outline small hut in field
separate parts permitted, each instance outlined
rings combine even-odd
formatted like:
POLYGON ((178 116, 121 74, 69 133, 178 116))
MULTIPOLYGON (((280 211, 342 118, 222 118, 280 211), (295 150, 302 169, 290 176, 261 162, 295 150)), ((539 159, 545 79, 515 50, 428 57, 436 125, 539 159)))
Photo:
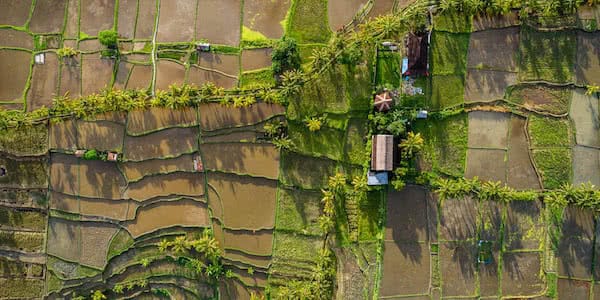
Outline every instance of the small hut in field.
POLYGON ((393 103, 393 100, 389 91, 385 91, 381 93, 380 93, 375 96, 374 105, 378 112, 384 112, 389 111, 393 103))
POLYGON ((108 152, 107 155, 107 160, 110 161, 114 162, 118 161, 118 153, 114 152, 108 152))
POLYGON ((428 47, 429 47, 427 35, 418 35, 413 33, 409 33, 407 40, 407 46, 408 68, 406 72, 402 75, 409 76, 428 76, 428 47))
POLYGON ((393 139, 394 141, 393 135, 374 135, 372 138, 372 147, 371 166, 371 170, 376 171, 393 171, 393 158, 394 154, 393 139))
POLYGON ((193 161, 195 171, 198 172, 204 172, 203 163, 200 157, 195 157, 193 161))

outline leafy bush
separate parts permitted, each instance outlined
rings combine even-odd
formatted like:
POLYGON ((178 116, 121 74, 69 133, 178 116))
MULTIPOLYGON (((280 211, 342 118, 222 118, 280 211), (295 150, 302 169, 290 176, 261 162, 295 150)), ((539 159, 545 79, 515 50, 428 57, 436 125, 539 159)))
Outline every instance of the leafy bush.
POLYGON ((116 47, 117 43, 118 34, 115 30, 109 29, 111 30, 104 30, 100 31, 98 36, 100 43, 110 48, 112 48, 116 47))
POLYGON ((281 40, 275 43, 272 53, 272 63, 273 74, 280 75, 287 71, 294 70, 300 68, 301 62, 300 56, 297 44, 295 40, 291 38, 283 37, 281 40))
POLYGON ((60 57, 69 57, 73 56, 77 54, 77 52, 75 49, 66 46, 62 48, 57 50, 57 55, 60 57))
POLYGON ((86 160, 96 160, 100 159, 100 157, 97 151, 93 149, 85 152, 83 158, 86 160))

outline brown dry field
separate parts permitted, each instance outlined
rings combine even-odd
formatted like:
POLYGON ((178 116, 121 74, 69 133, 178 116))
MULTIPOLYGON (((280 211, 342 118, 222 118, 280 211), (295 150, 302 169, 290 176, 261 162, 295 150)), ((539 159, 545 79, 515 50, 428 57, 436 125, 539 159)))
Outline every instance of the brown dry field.
MULTIPOLYGON (((100 43, 98 39, 91 39, 89 40, 84 40, 79 42, 78 45, 78 49, 84 53, 95 52, 101 51, 104 47, 100 43)), ((92 59, 99 59, 101 58, 95 55, 87 55, 87 57, 92 57, 92 59)))
POLYGON ((430 253, 428 244, 424 243, 400 243, 388 241, 384 242, 383 265, 382 275, 380 289, 380 296, 384 297, 401 295, 422 294, 428 293, 430 284, 430 253))
POLYGON ((11 110, 23 110, 23 106, 24 107, 22 103, 0 103, 0 109, 11 110))
POLYGON ((257 231, 239 230, 234 230, 224 229, 224 248, 237 250, 248 254, 264 256, 269 256, 272 254, 273 240, 273 230, 261 230, 257 231))
POLYGON ((269 267, 271 263, 271 256, 258 256, 242 253, 242 252, 230 249, 225 249, 223 256, 226 260, 229 260, 235 262, 240 262, 244 264, 260 268, 265 268, 265 269, 269 267))
POLYGON ((507 250, 536 249, 540 248, 540 242, 543 237, 544 232, 543 217, 543 210, 541 202, 535 201, 513 201, 508 204, 506 214, 504 234, 505 246, 507 250))
POLYGON ((219 284, 220 295, 226 295, 227 299, 249 300, 252 299, 252 292, 256 297, 261 297, 264 293, 263 289, 251 288, 246 286, 238 279, 232 278, 226 280, 219 284))
POLYGON ((568 98, 565 103, 565 99, 561 99, 561 96, 555 94, 565 90, 562 88, 554 88, 546 86, 528 86, 517 92, 517 97, 523 106, 529 109, 556 114, 565 114, 569 112, 568 109, 568 98))
POLYGON ((471 296, 475 295, 476 283, 476 266, 477 248, 474 242, 450 242, 440 244, 440 250, 439 255, 442 284, 442 297, 471 296))
POLYGON ((576 146, 572 148, 573 156, 573 184, 577 185, 580 184, 590 182, 596 186, 600 186, 600 150, 581 146, 576 146))
POLYGON ((114 89, 122 89, 122 90, 126 89, 127 82, 131 72, 135 65, 131 63, 130 63, 126 60, 122 60, 117 67, 115 78, 113 85, 114 89))
POLYGON ((138 137, 125 136, 123 150, 125 160, 139 161, 157 158, 177 157, 185 153, 190 153, 197 150, 198 138, 199 133, 197 128, 172 128, 138 137))
POLYGON ((80 160, 79 165, 79 182, 80 190, 79 195, 90 198, 121 199, 123 191, 127 186, 127 183, 125 179, 114 162, 109 162, 89 160, 80 160))
POLYGON ((506 252, 503 254, 502 283, 502 295, 520 296, 541 294, 543 292, 545 285, 542 278, 539 276, 542 265, 541 258, 541 253, 531 252, 520 252, 510 253, 506 252))
POLYGON ((493 70, 513 71, 517 71, 517 58, 519 43, 519 26, 511 28, 474 32, 471 35, 467 60, 467 67, 473 68, 480 67, 493 70))
POLYGON ((175 226, 198 227, 209 227, 210 223, 206 205, 192 200, 183 200, 179 201, 159 202, 146 207, 138 208, 137 215, 135 220, 130 222, 126 225, 127 229, 135 239, 141 235, 163 228, 175 226))
POLYGON ((211 82, 220 87, 227 89, 229 89, 237 86, 237 78, 226 76, 217 72, 208 70, 201 69, 193 65, 192 65, 189 70, 188 78, 187 82, 193 84, 197 86, 201 86, 207 82, 211 82))
MULTIPOLYGON (((256 142, 257 138, 263 136, 263 133, 258 132, 254 131, 238 131, 234 132, 230 132, 212 136, 202 136, 202 143, 219 143, 238 142, 243 141, 252 142, 256 142)), ((205 146, 200 146, 203 147, 205 146)))
POLYGON ((178 85, 184 83, 185 79, 185 75, 186 71, 184 66, 172 61, 166 60, 159 60, 156 64, 156 77, 155 88, 158 90, 168 90, 169 86, 173 84, 178 85))
POLYGON ((157 38, 157 42, 182 42, 191 41, 194 36, 194 30, 195 16, 197 8, 197 0, 184 0, 180 1, 160 1, 160 11, 157 38))
POLYGON ((212 217, 217 219, 221 224, 222 222, 224 217, 223 206, 223 202, 217 193, 212 186, 209 185, 208 190, 207 197, 208 195, 208 203, 212 213, 212 217))
POLYGON ((592 33, 578 32, 576 61, 575 70, 576 82, 579 84, 600 84, 600 32, 596 32, 592 33))
POLYGON ((506 182, 506 156, 507 150, 485 149, 468 149, 467 154, 465 176, 467 178, 477 177, 482 181, 490 181, 495 182, 500 181, 504 183, 506 182))
POLYGON ((53 191, 50 191, 49 196, 49 208, 67 212, 76 213, 76 214, 80 213, 80 199, 76 196, 69 195, 53 191))
POLYGON ((29 69, 32 59, 32 54, 24 51, 10 50, 0 50, 0 68, 5 72, 0 72, 0 101, 10 101, 22 99, 25 86, 29 73, 29 69))
POLYGON ((61 122, 55 123, 51 123, 49 129, 49 145, 50 149, 77 149, 77 132, 76 121, 68 119, 61 122))
POLYGON ((71 98, 75 98, 81 96, 81 83, 82 85, 81 77, 81 60, 80 56, 76 56, 76 57, 64 59, 62 60, 60 74, 61 72, 59 94, 62 96, 68 93, 71 98))
POLYGON ((0 46, 5 47, 12 47, 30 49, 34 49, 33 37, 26 32, 14 30, 9 28, 4 29, 0 29, 0 46))
POLYGON ((193 163, 194 155, 188 154, 171 159, 150 160, 137 162, 126 162, 120 165, 120 167, 129 182, 137 181, 146 176, 157 174, 161 174, 172 173, 178 171, 184 171, 191 172, 195 171, 193 163))
POLYGON ((245 26, 252 30, 257 31, 261 33, 268 38, 273 39, 277 39, 282 37, 284 32, 280 22, 284 20, 289 9, 291 1, 289 0, 272 1, 256 0, 244 0, 244 14, 243 18, 245 26))
POLYGON ((440 223, 439 230, 440 240, 451 241, 474 239, 477 233, 477 221, 478 215, 477 200, 473 199, 470 197, 466 197, 461 199, 449 199, 444 201, 440 209, 440 223))
POLYGON ((504 207, 505 207, 502 203, 490 201, 481 201, 479 210, 480 214, 480 239, 492 241, 498 241, 501 239, 500 232, 502 224, 502 218, 504 207))
MULTIPOLYGON (((147 53, 131 53, 129 54, 125 54, 120 57, 122 62, 123 61, 139 64, 139 63, 150 64, 151 64, 151 55, 147 53)), ((144 44, 145 46, 145 42, 139 42, 143 48, 144 44)))
POLYGON ((64 33, 64 37, 70 38, 77 39, 79 35, 79 5, 78 1, 68 1, 67 8, 67 16, 65 28, 64 33))
POLYGON ((199 60, 198 65, 201 67, 219 71, 232 76, 237 76, 239 72, 240 62, 240 56, 238 55, 207 52, 201 52, 199 56, 199 60))
POLYGON ((345 25, 351 22, 363 4, 364 5, 369 1, 363 0, 329 0, 328 3, 328 8, 327 10, 330 29, 334 32, 341 28, 345 25))
POLYGON ((83 95, 88 95, 93 93, 97 93, 102 89, 110 87, 114 69, 114 60, 110 59, 95 58, 91 58, 88 56, 84 56, 82 63, 82 91, 83 95))
POLYGON ((148 65, 135 65, 132 70, 127 83, 126 88, 129 89, 148 89, 150 86, 153 71, 152 66, 148 65))
POLYGON ((473 21, 473 31, 480 31, 499 28, 504 28, 508 27, 517 26, 521 23, 516 12, 511 12, 505 15, 478 15, 474 16, 473 21))
POLYGON ((274 226, 276 195, 276 190, 277 182, 272 180, 227 174, 217 173, 210 173, 208 176, 208 184, 216 190, 223 204, 224 220, 224 226, 228 228, 237 229, 252 229, 273 228, 274 226))
POLYGON ((516 116, 511 117, 511 124, 508 155, 507 184, 511 187, 517 189, 533 189, 537 190, 541 188, 539 180, 530 157, 529 146, 526 136, 525 128, 526 120, 516 116))
POLYGON ((123 38, 130 39, 134 37, 134 31, 136 23, 136 19, 138 2, 137 0, 119 0, 118 15, 118 32, 119 36, 123 38))
POLYGON ((212 43, 236 46, 240 43, 241 15, 241 0, 198 0, 198 7, 196 23, 196 40, 205 39, 212 43))
POLYGON ((257 49, 251 49, 243 50, 241 57, 242 66, 242 70, 245 71, 260 69, 270 67, 272 63, 271 58, 272 48, 261 48, 257 49))
POLYGON ((204 175, 199 173, 177 172, 163 175, 158 175, 147 177, 140 181, 129 184, 126 194, 127 197, 137 201, 143 201, 160 196, 180 195, 187 196, 199 196, 204 195, 204 175))
POLYGON ((0 24, 3 25, 24 26, 28 18, 31 6, 31 1, 21 0, 23 1, 0 1, 0 24))
POLYGON ((126 122, 127 114, 126 112, 120 111, 118 112, 109 112, 97 114, 93 116, 86 117, 84 120, 89 121, 106 121, 115 123, 120 124, 124 126, 126 122))
POLYGON ((578 145, 581 145, 593 147, 600 147, 600 119, 598 118, 599 114, 599 102, 597 98, 586 95, 584 91, 580 89, 573 91, 573 96, 570 107, 570 117, 575 125, 576 141, 578 145))
POLYGON ((45 65, 34 65, 33 70, 30 90, 27 99, 27 107, 28 111, 35 110, 43 106, 48 107, 52 107, 52 98, 57 94, 58 82, 59 62, 56 54, 47 52, 45 55, 45 65))
MULTIPOLYGON (((559 299, 589 299, 591 286, 590 282, 583 281, 577 280, 572 280, 560 278, 558 280, 558 295, 559 299)), ((597 292, 593 294, 599 294, 597 292)))
MULTIPOLYGON (((390 13, 393 7, 394 1, 395 0, 375 0, 373 6, 368 15, 369 18, 373 18, 378 16, 383 15, 390 13)), ((406 2, 403 0, 399 2, 401 7, 402 6, 402 2, 406 2)))
POLYGON ((139 7, 137 21, 135 36, 136 39, 152 39, 153 34, 154 30, 154 26, 156 17, 156 0, 139 0, 139 7))
POLYGON ((595 229, 593 213, 588 210, 584 210, 573 206, 568 206, 565 210, 563 217, 562 231, 563 237, 560 241, 557 254, 558 262, 558 274, 562 276, 589 279, 592 277, 592 265, 594 245, 594 233, 595 229))
POLYGON ((255 270, 252 275, 248 274, 247 269, 243 269, 236 266, 230 266, 230 268, 239 280, 243 282, 244 285, 252 287, 265 287, 268 282, 268 274, 255 270))
POLYGON ((78 147, 82 149, 111 150, 117 151, 123 148, 124 130, 125 132, 124 126, 120 124, 108 121, 85 121, 77 120, 77 137, 78 147))
POLYGON ((104 223, 80 222, 81 238, 81 257, 79 261, 81 264, 98 268, 104 268, 106 262, 109 245, 112 238, 116 233, 119 228, 115 225, 104 223))
POLYGON ((98 216, 121 221, 128 220, 131 214, 132 216, 135 212, 136 205, 127 200, 118 200, 87 198, 80 197, 79 200, 80 213, 89 216, 98 216))
POLYGON ((397 242, 401 241, 406 242, 429 241, 429 235, 435 234, 435 227, 431 225, 431 234, 429 223, 435 224, 436 215, 429 216, 430 211, 426 189, 416 186, 407 186, 400 192, 394 191, 389 194, 387 200, 387 213, 385 229, 385 240, 393 240, 397 242), (432 218, 431 222, 428 218, 432 218))
POLYGON ((279 105, 260 102, 247 107, 240 108, 226 107, 216 103, 201 104, 199 108, 200 112, 200 122, 202 130, 209 131, 225 128, 237 127, 247 125, 255 124, 270 118, 276 115, 284 114, 285 108, 279 105))
POLYGON ((71 195, 79 195, 79 182, 78 178, 79 170, 79 161, 75 156, 55 153, 51 154, 50 167, 50 186, 52 190, 71 195))
POLYGON ((507 88, 518 83, 517 78, 517 73, 513 73, 509 72, 488 70, 468 69, 464 95, 466 103, 479 102, 489 102, 503 99, 507 88))
POLYGON ((37 0, 29 26, 29 30, 36 33, 56 33, 61 32, 62 28, 67 0, 37 0))
POLYGON ((507 148, 508 130, 510 119, 510 114, 497 112, 473 111, 468 114, 468 147, 473 148, 482 148, 505 149, 507 148))
POLYGON ((595 227, 594 222, 595 217, 592 211, 584 209, 570 205, 565 208, 563 216, 562 232, 565 237, 576 237, 585 239, 592 240, 594 236, 595 227))
POLYGON ((180 109, 175 110, 164 108, 152 108, 148 109, 131 111, 128 115, 127 126, 127 133, 131 135, 137 135, 161 129, 173 127, 187 127, 197 125, 197 113, 196 109, 192 107, 180 109))
POLYGON ((488 264, 479 264, 478 270, 480 295, 490 297, 496 296, 497 298, 500 282, 500 280, 498 272, 499 252, 498 250, 492 250, 492 262, 488 264))
POLYGON ((207 169, 240 174, 247 174, 274 179, 278 179, 279 165, 279 150, 274 146, 270 144, 230 143, 222 143, 218 144, 203 144, 201 148, 204 164, 207 169))
POLYGON ((113 28, 114 13, 115 11, 115 0, 81 0, 80 7, 81 14, 80 23, 80 31, 92 36, 96 36, 99 31, 113 28))
POLYGON ((80 259, 81 251, 81 233, 80 228, 77 224, 77 222, 51 217, 49 219, 49 223, 47 231, 48 236, 47 247, 47 253, 69 261, 77 261, 80 259))

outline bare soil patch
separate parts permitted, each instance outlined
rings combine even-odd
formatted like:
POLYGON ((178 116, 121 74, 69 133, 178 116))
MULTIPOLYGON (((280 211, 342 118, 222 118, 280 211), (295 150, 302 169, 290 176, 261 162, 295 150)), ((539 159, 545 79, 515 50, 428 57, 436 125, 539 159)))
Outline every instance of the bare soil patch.
POLYGON ((55 123, 51 123, 49 129, 49 147, 52 149, 77 149, 77 132, 76 121, 69 119, 61 122, 55 123))
POLYGON ((505 242, 506 248, 510 250, 527 249, 539 249, 544 232, 542 204, 538 201, 511 201, 507 207, 507 213, 505 223, 505 242))
POLYGON ((205 136, 207 135, 202 136, 202 143, 220 143, 239 142, 243 141, 244 142, 256 142, 258 138, 265 136, 263 133, 254 131, 238 131, 234 132, 229 132, 215 135, 205 136))
POLYGON ((81 253, 81 232, 76 222, 51 217, 49 219, 48 232, 47 253, 70 261, 78 261, 81 253))
POLYGON ((12 47, 30 49, 34 49, 33 42, 33 37, 26 32, 14 30, 10 28, 0 29, 0 46, 5 47, 12 47))
POLYGON ((225 259, 236 262, 240 262, 252 266, 262 268, 268 268, 271 263, 271 256, 258 256, 254 255, 246 254, 242 252, 231 249, 226 249, 223 256, 225 259))
POLYGON ((183 172, 179 172, 162 175, 158 175, 147 177, 140 181, 130 184, 126 193, 127 196, 137 201, 142 201, 150 199, 154 197, 175 195, 196 196, 200 196, 204 195, 204 178, 203 174, 183 172))
POLYGON ((559 275, 576 278, 584 279, 588 279, 592 277, 592 259, 594 246, 593 243, 593 224, 588 224, 594 220, 591 215, 577 208, 568 208, 566 212, 566 217, 563 223, 563 237, 560 241, 557 254, 558 264, 558 271, 559 275))
POLYGON ((577 46, 575 70, 576 82, 579 84, 593 84, 597 85, 600 84, 600 32, 597 31, 592 33, 582 32, 580 30, 577 34, 577 46))
POLYGON ((192 200, 183 200, 179 201, 160 202, 138 209, 136 219, 127 224, 127 229, 132 235, 135 238, 146 233, 152 232, 161 228, 176 226, 197 227, 206 227, 210 225, 206 205, 192 200))
POLYGON ((279 150, 270 144, 231 143, 222 143, 218 144, 203 144, 201 148, 204 164, 207 169, 216 170, 241 174, 247 174, 274 179, 278 179, 279 167, 279 150))
POLYGON ((28 111, 35 110, 43 106, 48 107, 52 107, 52 98, 57 95, 58 87, 58 83, 59 62, 56 54, 48 52, 49 53, 45 53, 45 64, 41 65, 34 65, 33 70, 30 90, 27 99, 27 107, 28 111))
POLYGON ((489 102, 503 99, 507 88, 518 83, 517 77, 517 73, 491 70, 468 69, 465 87, 465 100, 467 103, 478 102, 489 102))
POLYGON ((468 178, 472 178, 476 176, 483 181, 490 181, 495 182, 497 181, 506 182, 506 156, 507 152, 506 150, 484 149, 467 149, 467 155, 465 177, 468 178))
POLYGON ((126 160, 137 161, 146 160, 156 158, 170 158, 179 156, 182 154, 193 152, 197 150, 197 141, 199 132, 197 128, 172 128, 138 137, 125 136, 124 143, 124 156, 126 160))
POLYGON ((166 60, 159 60, 157 63, 155 88, 158 90, 167 90, 171 84, 179 85, 185 81, 185 75, 186 71, 184 66, 172 61, 166 60))
POLYGON ((194 27, 197 4, 197 0, 184 0, 182 1, 161 1, 160 6, 160 11, 157 37, 157 41, 162 42, 187 42, 192 40, 194 36, 194 27))
POLYGON ((387 200, 387 213, 385 229, 385 240, 393 240, 397 242, 405 242, 428 241, 431 234, 429 228, 429 218, 437 219, 437 216, 428 216, 428 210, 427 191, 423 188, 411 185, 406 187, 400 192, 395 191, 390 193, 387 200))
POLYGON ((114 59, 92 58, 88 56, 84 56, 82 63, 82 91, 83 95, 87 95, 99 92, 100 90, 111 86, 111 82, 113 77, 114 65, 114 59))
MULTIPOLYGON (((135 37, 137 39, 152 39, 154 31, 156 15, 156 2, 153 0, 139 0, 139 4, 137 22, 135 37)), ((161 14, 163 13, 161 10, 161 14)))
POLYGON ((136 207, 133 205, 129 205, 129 200, 119 200, 87 198, 80 197, 79 200, 80 213, 84 215, 93 216, 98 216, 120 221, 127 220, 129 215, 128 211, 129 209, 134 210, 136 207))
POLYGON ((244 0, 244 13, 243 17, 244 23, 243 25, 254 31, 258 31, 268 38, 273 39, 278 39, 283 36, 284 30, 280 22, 284 20, 290 6, 291 1, 287 0, 275 1, 253 0, 244 0))
MULTIPOLYGON (((78 45, 78 49, 83 52, 87 53, 88 52, 97 52, 101 51, 104 47, 99 41, 98 39, 87 39, 89 40, 85 40, 79 41, 78 45)), ((93 57, 94 59, 98 59, 100 58, 95 55, 93 57)), ((91 57, 93 56, 89 56, 87 57, 91 57)))
POLYGON ((226 297, 229 299, 233 299, 248 300, 252 299, 252 294, 258 297, 262 297, 264 293, 262 289, 252 288, 245 286, 239 279, 231 278, 233 279, 228 279, 219 285, 220 295, 227 295, 226 297))
POLYGON ((530 85, 526 86, 517 86, 511 89, 508 100, 524 106, 525 108, 537 111, 547 112, 558 115, 568 113, 569 109, 569 101, 571 98, 571 93, 569 89, 562 87, 556 87, 541 85, 530 85))
POLYGON ((187 127, 197 125, 197 113, 195 108, 188 107, 181 109, 153 108, 142 110, 129 111, 127 125, 127 133, 131 135, 138 135, 161 129, 173 127, 187 127))
POLYGON ((126 162, 120 165, 123 172, 128 181, 137 181, 146 176, 157 174, 165 174, 180 171, 184 171, 191 172, 195 171, 193 162, 195 155, 187 154, 171 159, 149 160, 137 162, 126 162))
POLYGON ((583 90, 578 89, 573 92, 573 96, 570 108, 570 116, 575 125, 576 139, 577 144, 587 146, 596 147, 600 147, 600 120, 598 107, 599 103, 598 99, 594 97, 585 94, 583 90))
POLYGON ((572 280, 560 278, 558 280, 558 296, 561 299, 589 299, 590 295, 590 289, 591 285, 590 282, 576 280, 572 280))
POLYGON ((541 258, 541 254, 537 252, 523 252, 507 253, 509 252, 503 254, 502 283, 502 294, 506 296, 515 296, 538 295, 544 290, 545 285, 540 275, 542 265, 541 258))
POLYGON ((123 38, 130 39, 134 37, 134 31, 136 23, 136 19, 138 2, 137 0, 121 0, 117 3, 119 4, 118 11, 118 30, 119 36, 123 38))
POLYGON ((113 25, 115 8, 115 0, 81 0, 80 7, 81 12, 80 27, 80 31, 92 36, 96 36, 100 30, 112 29, 113 25))
POLYGON ((401 295, 424 294, 428 292, 430 283, 430 253, 428 244, 424 243, 403 243, 384 241, 383 267, 380 291, 380 296, 384 297, 401 295))
POLYGON ((218 194, 223 204, 224 218, 223 222, 225 227, 235 229, 252 229, 273 228, 274 224, 277 182, 272 180, 227 174, 217 173, 210 173, 208 176, 208 184, 214 188, 218 194))
POLYGON ((268 256, 272 254, 273 240, 273 230, 261 230, 257 231, 241 230, 234 230, 224 229, 224 247, 227 249, 232 249, 255 255, 268 256))
POLYGON ((369 1, 363 0, 332 0, 328 2, 328 7, 327 9, 330 29, 334 32, 341 28, 352 21, 354 17, 362 6, 369 1))
POLYGON ((131 72, 135 65, 131 63, 124 59, 124 60, 120 61, 119 65, 117 67, 115 78, 113 85, 114 89, 122 89, 122 90, 126 89, 127 82, 129 78, 131 72))
POLYGON ((480 293, 482 297, 490 297, 497 296, 499 288, 500 282, 500 278, 498 272, 499 253, 499 249, 500 245, 494 242, 494 248, 492 251, 492 258, 489 264, 478 264, 479 287, 480 293))
POLYGON ((80 56, 75 56, 77 57, 65 58, 62 59, 61 68, 61 75, 59 93, 62 96, 66 94, 72 98, 80 97, 81 93, 82 78, 81 69, 81 60, 80 56))
POLYGON ((477 223, 478 213, 477 200, 473 199, 470 197, 466 197, 461 199, 450 199, 446 200, 442 203, 440 215, 440 239, 442 240, 451 241, 473 239, 476 237, 477 231, 477 223))
MULTIPOLYGON (((25 85, 29 75, 29 67, 33 56, 29 53, 24 51, 10 50, 0 50, 0 69, 5 70, 0 73, 0 101, 10 101, 22 99, 25 85)), ((1 18, 0 20, 7 20, 1 18)))
POLYGON ((515 116, 511 117, 511 124, 509 144, 508 157, 507 184, 511 187, 517 189, 534 189, 536 190, 541 188, 539 180, 530 157, 529 146, 526 136, 526 128, 525 130, 526 119, 515 116))
POLYGON ((79 1, 67 1, 67 14, 65 28, 64 33, 64 37, 74 39, 78 39, 79 35, 79 1))
POLYGON ((119 170, 116 164, 112 162, 80 160, 79 165, 79 187, 80 185, 79 195, 90 198, 121 199, 123 190, 126 188, 127 184, 125 179, 119 170))
POLYGON ((497 112, 477 111, 468 113, 468 146, 474 148, 482 148, 505 149, 507 148, 508 129, 510 121, 510 114, 497 112))
POLYGON ((79 199, 78 197, 65 194, 53 191, 50 191, 49 196, 49 208, 74 213, 79 213, 79 199))
POLYGON ((191 66, 189 70, 188 78, 188 82, 196 85, 197 86, 201 86, 208 82, 212 82, 217 86, 229 89, 237 86, 238 79, 233 77, 226 76, 220 73, 213 71, 201 69, 195 66, 191 66))
POLYGON ((196 40, 206 39, 211 43, 238 46, 240 39, 241 17, 241 0, 199 0, 196 24, 196 40))
POLYGON ((105 266, 107 257, 108 249, 111 239, 119 228, 115 225, 104 223, 81 222, 79 225, 81 232, 81 254, 80 263, 85 265, 99 268, 103 268, 105 266))
POLYGON ((519 43, 519 27, 503 29, 482 31, 472 33, 470 38, 469 49, 467 57, 467 67, 472 68, 480 68, 492 70, 517 71, 517 58, 519 43))
POLYGON ((125 129, 123 125, 108 121, 85 121, 77 120, 77 140, 79 148, 84 149, 109 150, 118 151, 122 149, 125 129))
POLYGON ((149 89, 152 78, 153 71, 152 66, 148 65, 134 65, 126 85, 127 89, 149 89))
POLYGON ((502 224, 502 217, 504 206, 501 202, 487 201, 481 201, 480 204, 480 213, 481 217, 479 238, 484 240, 493 241, 499 241, 501 237, 500 232, 502 224))
POLYGON ((590 182, 596 186, 600 186, 600 150, 596 149, 579 146, 575 146, 573 149, 573 184, 579 185, 578 184, 590 182))
POLYGON ((473 21, 473 31, 480 31, 492 29, 511 27, 520 25, 520 21, 517 12, 512 11, 507 14, 498 15, 486 14, 481 14, 474 16, 473 21))
POLYGON ((271 66, 272 63, 271 58, 272 48, 261 48, 257 49, 246 49, 242 51, 241 62, 242 60, 242 70, 247 71, 266 68, 271 66))
POLYGON ((230 266, 231 269, 241 282, 242 281, 245 286, 254 287, 263 287, 267 286, 268 274, 254 270, 254 274, 248 274, 247 269, 243 269, 236 266, 230 266))
POLYGON ((226 107, 216 103, 202 104, 200 106, 200 122, 201 128, 205 131, 210 131, 225 128, 237 127, 259 123, 274 116, 283 114, 285 112, 285 108, 279 105, 260 102, 247 107, 238 108, 226 107))
MULTIPOLYGON (((393 7, 395 1, 393 0, 375 0, 372 8, 368 15, 369 18, 373 18, 376 17, 390 13, 393 7)), ((402 0, 404 1, 400 1, 401 3, 406 1, 402 0)))
POLYGON ((24 26, 28 18, 32 2, 33 1, 27 1, 3 1, 0 4, 0 24, 3 25, 24 26))
POLYGON ((78 178, 79 172, 79 161, 75 156, 56 153, 52 153, 50 161, 50 186, 52 190, 71 195, 79 195, 79 182, 78 178))
POLYGON ((447 243, 441 243, 439 256, 442 281, 442 289, 443 297, 462 296, 471 296, 475 295, 476 281, 477 246, 472 242, 449 242, 447 243))
POLYGON ((199 66, 210 69, 219 71, 230 75, 237 76, 239 72, 240 64, 240 57, 239 55, 208 52, 202 52, 199 56, 199 66))

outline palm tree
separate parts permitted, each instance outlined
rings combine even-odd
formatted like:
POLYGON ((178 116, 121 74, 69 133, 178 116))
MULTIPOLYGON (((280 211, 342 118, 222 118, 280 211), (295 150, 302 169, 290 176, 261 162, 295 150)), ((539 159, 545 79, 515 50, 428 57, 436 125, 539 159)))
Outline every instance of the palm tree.
POLYGON ((171 242, 166 239, 162 239, 157 245, 160 253, 167 251, 168 249, 172 244, 172 242, 171 242))
POLYGON ((334 175, 329 177, 328 185, 332 190, 336 191, 340 191, 345 187, 346 183, 346 177, 344 173, 339 172, 334 175))
POLYGON ((113 288, 113 292, 117 293, 115 294, 119 294, 123 293, 124 287, 122 284, 116 284, 113 288))
POLYGON ((321 202, 322 202, 324 206, 323 211, 326 216, 333 216, 335 211, 335 207, 334 203, 335 201, 335 197, 332 191, 326 190, 322 190, 323 196, 321 202))
POLYGON ((407 158, 414 157, 412 156, 421 150, 422 150, 424 143, 424 141, 420 133, 417 133, 409 132, 406 139, 404 140, 400 143, 400 147, 403 151, 403 153, 407 158))
POLYGON ((186 252, 189 248, 190 247, 187 242, 185 236, 178 236, 173 242, 172 249, 174 252, 175 253, 182 253, 186 252))
POLYGON ((100 290, 96 290, 91 296, 92 300, 104 300, 108 298, 100 291, 100 290))
POLYGON ((314 132, 320 130, 322 125, 322 122, 320 118, 313 117, 311 118, 307 118, 305 121, 306 125, 309 130, 309 131, 314 132))

